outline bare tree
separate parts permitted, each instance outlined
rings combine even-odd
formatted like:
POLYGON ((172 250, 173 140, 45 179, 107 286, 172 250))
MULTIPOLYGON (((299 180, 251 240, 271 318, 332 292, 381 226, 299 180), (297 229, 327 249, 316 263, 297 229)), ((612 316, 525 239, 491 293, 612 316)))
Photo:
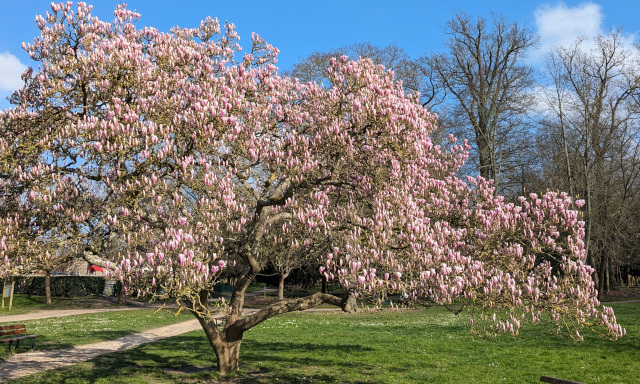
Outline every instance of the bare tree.
POLYGON ((351 60, 356 60, 360 58, 369 58, 376 64, 382 65, 387 69, 393 71, 397 79, 402 81, 404 88, 410 91, 418 91, 422 89, 425 79, 421 69, 417 62, 411 59, 407 52, 396 44, 392 44, 384 47, 380 47, 367 42, 361 42, 324 52, 317 51, 302 59, 298 63, 294 64, 291 70, 287 71, 287 75, 298 78, 302 82, 326 82, 330 59, 334 57, 348 56, 351 60))
POLYGON ((446 52, 433 54, 421 60, 425 72, 435 77, 436 88, 445 93, 448 125, 459 126, 462 136, 473 137, 477 158, 477 172, 486 179, 493 179, 499 192, 505 192, 513 182, 510 178, 518 179, 522 164, 517 160, 524 152, 527 125, 525 115, 531 106, 532 100, 527 93, 534 84, 533 69, 520 63, 528 49, 537 44, 537 38, 531 30, 507 21, 503 17, 494 15, 490 21, 480 17, 475 21, 463 12, 457 14, 446 24, 445 33, 449 36, 446 52))
POLYGON ((638 104, 634 97, 640 89, 640 73, 636 56, 624 47, 622 34, 619 30, 595 38, 593 48, 589 48, 583 39, 579 39, 572 46, 559 48, 548 58, 547 73, 552 82, 551 87, 554 96, 549 98, 553 118, 549 121, 546 147, 564 154, 561 159, 550 154, 544 156, 562 176, 554 181, 556 185, 565 187, 583 197, 586 201, 584 210, 586 249, 590 264, 596 269, 595 279, 600 293, 608 292, 614 267, 629 253, 629 249, 637 247, 638 220, 639 214, 637 202, 640 165, 640 133, 638 104))

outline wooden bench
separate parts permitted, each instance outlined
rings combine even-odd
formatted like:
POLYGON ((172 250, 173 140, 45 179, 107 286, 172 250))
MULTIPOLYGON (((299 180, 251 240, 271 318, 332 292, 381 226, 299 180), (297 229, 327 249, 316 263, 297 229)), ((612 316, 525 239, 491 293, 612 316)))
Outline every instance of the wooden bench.
POLYGON ((546 376, 542 376, 539 381, 552 384, 581 384, 583 383, 568 380, 562 379, 546 376))
POLYGON ((226 324, 228 320, 228 316, 223 316, 225 317, 216 317, 212 320, 214 320, 214 324, 218 327, 224 327, 226 324))
POLYGON ((15 324, 11 325, 0 326, 0 343, 9 343, 9 352, 12 353, 19 347, 20 341, 30 339, 32 340, 31 350, 34 351, 35 338, 42 336, 37 334, 33 335, 26 335, 26 329, 24 324, 15 324), (12 352, 12 346, 13 342, 16 342, 12 352))

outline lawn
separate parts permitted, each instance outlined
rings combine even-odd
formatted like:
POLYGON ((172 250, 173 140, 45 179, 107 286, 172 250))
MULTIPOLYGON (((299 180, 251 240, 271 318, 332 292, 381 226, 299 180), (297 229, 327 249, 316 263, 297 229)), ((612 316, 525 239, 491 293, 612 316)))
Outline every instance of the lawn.
MULTIPOLYGON (((125 307, 128 305, 117 304, 114 298, 109 298, 102 296, 72 297, 52 297, 52 305, 47 305, 45 297, 32 295, 16 294, 13 298, 12 309, 10 312, 8 308, 9 299, 5 297, 5 307, 0 309, 0 323, 3 315, 15 315, 27 313, 38 310, 84 309, 91 308, 112 308, 125 307)), ((135 300, 128 299, 128 303, 132 304, 135 300)))
MULTIPOLYGON (((588 383, 628 383, 636 381, 640 366, 637 354, 640 347, 640 304, 614 304, 619 321, 627 328, 628 335, 614 343, 587 333, 585 342, 577 343, 558 337, 551 328, 529 327, 516 338, 506 335, 493 339, 472 338, 468 332, 467 317, 454 315, 441 308, 415 311, 348 314, 338 313, 293 313, 271 319, 245 334, 241 357, 241 371, 225 378, 224 383, 519 383, 538 383, 541 374, 588 383)), ((210 370, 215 364, 215 357, 201 330, 105 356, 67 368, 47 372, 17 380, 11 383, 176 383, 218 382, 218 375, 210 370)))
MULTIPOLYGON (((153 309, 138 309, 136 310, 128 310, 114 311, 24 321, 18 322, 25 324, 28 333, 43 335, 36 340, 36 350, 47 350, 67 348, 74 346, 110 340, 146 330, 192 319, 194 317, 186 312, 176 316, 166 310, 157 311, 153 309)), ((0 347, 0 361, 8 358, 8 347, 3 343, 0 347)))

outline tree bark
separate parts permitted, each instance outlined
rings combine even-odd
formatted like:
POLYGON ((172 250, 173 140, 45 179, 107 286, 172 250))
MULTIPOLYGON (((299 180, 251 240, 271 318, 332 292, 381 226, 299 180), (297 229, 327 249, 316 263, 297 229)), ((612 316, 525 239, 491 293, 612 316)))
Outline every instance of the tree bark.
POLYGON ((611 261, 609 257, 608 256, 607 261, 605 275, 606 276, 605 291, 607 293, 609 293, 611 290, 611 271, 610 267, 611 261))
MULTIPOLYGON (((571 198, 575 198, 572 178, 570 160, 567 140, 566 129, 563 116, 562 105, 562 101, 560 96, 558 96, 559 114, 560 123, 562 131, 562 137, 564 150, 566 170, 567 170, 567 182, 571 198)), ((574 203, 573 199, 572 200, 572 206, 574 203)))
POLYGON ((486 127, 482 127, 480 128, 476 128, 476 143, 478 148, 479 158, 479 169, 480 175, 485 179, 489 181, 494 173, 494 169, 492 169, 492 163, 491 146, 489 141, 486 137, 486 127))
POLYGON ((284 272, 279 274, 279 278, 278 295, 278 300, 283 302, 284 298, 284 282, 287 277, 288 277, 289 273, 288 272, 284 272))
POLYGON ((598 294, 599 298, 610 291, 610 286, 609 265, 610 261, 608 256, 607 251, 602 251, 601 254, 600 264, 597 271, 599 275, 598 282, 598 294))
POLYGON ((312 295, 296 299, 277 302, 266 307, 254 314, 245 318, 239 320, 234 324, 244 331, 252 328, 262 322, 277 315, 290 312, 306 310, 322 304, 328 304, 337 306, 346 312, 352 313, 357 311, 357 303, 352 293, 342 298, 328 294, 316 293, 312 295))
POLYGON ((45 274, 45 291, 46 305, 50 305, 52 304, 51 293, 51 271, 46 269, 45 274))
POLYGON ((218 371, 222 374, 226 374, 239 369, 239 353, 243 334, 241 334, 238 340, 221 340, 221 338, 212 344, 216 355, 218 371))
POLYGON ((120 304, 126 304, 126 290, 124 286, 123 285, 118 295, 117 303, 120 304))
POLYGON ((233 324, 227 323, 223 330, 219 329, 217 320, 210 316, 204 315, 200 310, 192 312, 200 323, 216 355, 217 367, 218 371, 222 374, 226 374, 232 371, 239 369, 239 355, 243 334, 244 333, 233 324))

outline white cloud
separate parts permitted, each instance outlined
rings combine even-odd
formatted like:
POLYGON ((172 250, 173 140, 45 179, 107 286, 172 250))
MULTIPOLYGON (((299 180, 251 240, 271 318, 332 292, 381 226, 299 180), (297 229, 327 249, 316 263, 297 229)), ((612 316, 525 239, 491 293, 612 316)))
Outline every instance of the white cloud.
POLYGON ((23 84, 21 77, 22 74, 27 68, 17 57, 7 52, 0 53, 0 91, 14 91, 20 88, 23 84))
MULTIPOLYGON (((534 12, 535 21, 540 39, 539 48, 530 54, 527 61, 533 65, 540 64, 548 53, 559 47, 568 47, 580 38, 584 39, 581 44, 582 49, 587 51, 596 48, 595 38, 599 35, 606 34, 613 31, 612 26, 604 26, 605 13, 600 5, 593 3, 582 3, 574 7, 570 7, 561 2, 554 5, 541 5, 534 12)), ((622 48, 627 49, 634 54, 638 51, 632 49, 638 38, 638 33, 623 33, 621 37, 622 48)))
POLYGON ((601 6, 593 3, 583 3, 574 7, 570 7, 563 3, 559 3, 553 6, 549 5, 543 5, 537 8, 534 12, 535 21, 540 39, 540 45, 539 49, 532 53, 529 59, 535 62, 541 61, 547 53, 557 47, 564 46, 568 46, 576 41, 577 38, 584 37, 586 43, 591 42, 595 36, 603 33, 603 26, 604 14, 601 6))

